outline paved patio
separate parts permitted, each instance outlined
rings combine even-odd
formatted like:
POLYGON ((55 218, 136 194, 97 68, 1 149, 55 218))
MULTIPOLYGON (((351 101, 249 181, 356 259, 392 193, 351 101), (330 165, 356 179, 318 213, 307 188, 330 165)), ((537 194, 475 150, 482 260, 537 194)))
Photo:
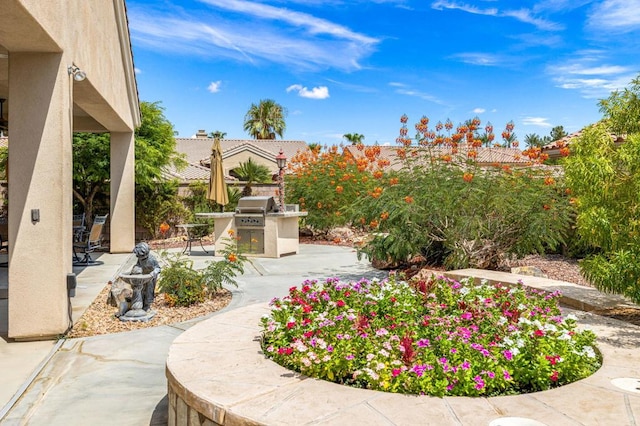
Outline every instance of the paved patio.
MULTIPOLYGON (((232 288, 233 300, 227 308, 209 317, 169 326, 162 326, 124 333, 48 342, 6 343, 6 300, 0 300, 0 361, 3 385, 0 389, 0 423, 4 425, 114 425, 165 425, 168 419, 167 380, 165 376, 165 364, 174 340, 190 337, 184 332, 205 321, 218 321, 223 324, 258 307, 273 298, 285 295, 289 287, 300 284, 304 279, 337 276, 346 280, 386 275, 371 268, 367 261, 358 261, 355 251, 347 247, 301 245, 300 254, 278 259, 255 258, 239 281, 239 288, 232 288)), ((541 407, 537 419, 548 426, 571 424, 599 425, 622 424, 635 425, 640 423, 640 390, 624 390, 613 386, 610 379, 629 377, 633 386, 640 377, 640 328, 613 320, 588 314, 581 314, 581 324, 600 334, 600 344, 610 348, 612 353, 605 358, 606 374, 597 376, 594 382, 571 384, 550 395, 544 392, 527 396, 512 402, 506 397, 497 405, 491 400, 461 398, 446 399, 456 415, 448 417, 452 424, 489 424, 490 418, 497 419, 506 415, 529 414, 531 407, 541 407), (562 406, 562 416, 555 418, 550 407, 562 406), (617 400, 613 405, 603 402, 603 393, 617 400)), ((74 319, 78 318, 109 280, 134 260, 128 255, 101 254, 103 264, 78 270, 78 288, 76 298, 72 299, 74 319)), ((423 417, 434 404, 410 396, 395 416, 385 416, 383 424, 439 424, 436 413, 430 423, 423 417), (405 418, 406 404, 417 409, 418 419, 405 418)), ((376 411, 388 402, 388 397, 382 394, 362 407, 376 411)), ((191 257, 200 266, 212 258, 195 248, 191 257)), ((341 424, 348 417, 325 417, 310 421, 315 422, 322 420, 325 424, 341 424)), ((289 424, 300 424, 302 420, 293 415, 287 418, 289 424)), ((256 422, 271 423, 271 417, 265 415, 256 422)), ((515 278, 511 273, 497 279, 515 278)), ((357 424, 357 411, 350 411, 357 424)), ((256 344, 237 339, 238 344, 256 344)), ((2 287, 2 272, 0 268, 0 292, 2 287)), ((554 285, 569 284, 555 281, 554 285)))

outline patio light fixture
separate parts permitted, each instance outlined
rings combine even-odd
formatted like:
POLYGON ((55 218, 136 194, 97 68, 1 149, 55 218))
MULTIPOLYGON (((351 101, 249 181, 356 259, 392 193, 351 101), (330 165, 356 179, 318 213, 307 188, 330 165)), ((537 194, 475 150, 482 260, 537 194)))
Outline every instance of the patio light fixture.
POLYGON ((86 73, 83 71, 78 67, 75 65, 73 65, 68 68, 68 73, 73 76, 74 80, 78 82, 82 81, 86 79, 86 73))
POLYGON ((280 211, 283 212, 285 211, 284 198, 285 200, 284 193, 284 170, 286 166, 287 158, 284 154, 282 148, 281 148, 278 155, 276 156, 276 160, 278 168, 279 168, 278 181, 279 197, 280 211))

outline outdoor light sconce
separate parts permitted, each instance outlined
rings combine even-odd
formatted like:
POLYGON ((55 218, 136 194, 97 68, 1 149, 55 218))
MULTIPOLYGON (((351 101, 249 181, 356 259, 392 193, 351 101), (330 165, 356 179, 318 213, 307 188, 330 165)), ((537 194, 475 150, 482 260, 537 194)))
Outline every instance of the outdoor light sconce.
POLYGON ((68 68, 68 73, 73 76, 74 80, 78 82, 85 80, 86 76, 86 73, 80 69, 80 68, 75 65, 73 65, 68 68))

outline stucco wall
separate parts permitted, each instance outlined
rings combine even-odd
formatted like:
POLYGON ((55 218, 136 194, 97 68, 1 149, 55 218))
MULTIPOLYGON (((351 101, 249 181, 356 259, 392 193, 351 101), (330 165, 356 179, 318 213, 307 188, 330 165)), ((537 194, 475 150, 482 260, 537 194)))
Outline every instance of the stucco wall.
POLYGON ((33 19, 60 47, 71 61, 86 73, 87 77, 82 86, 78 85, 74 94, 74 101, 105 127, 113 131, 125 131, 134 129, 134 116, 131 112, 131 101, 127 95, 128 87, 123 70, 127 69, 124 63, 129 53, 122 54, 118 24, 118 20, 126 22, 126 17, 118 16, 115 7, 124 8, 123 0, 2 0, 0 3, 16 3, 26 9, 33 19))

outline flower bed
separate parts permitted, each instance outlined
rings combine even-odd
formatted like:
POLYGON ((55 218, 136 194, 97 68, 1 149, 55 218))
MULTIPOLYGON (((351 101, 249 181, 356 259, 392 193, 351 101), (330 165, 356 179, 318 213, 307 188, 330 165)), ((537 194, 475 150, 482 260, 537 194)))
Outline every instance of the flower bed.
POLYGON ((559 386, 587 377, 600 367, 601 361, 595 350, 595 335, 589 331, 578 331, 575 316, 562 317, 558 305, 558 294, 547 294, 521 286, 474 284, 473 280, 459 282, 441 277, 408 283, 393 276, 388 280, 344 283, 334 277, 322 282, 305 281, 300 288, 292 287, 287 297, 271 300, 271 313, 262 319, 264 352, 275 362, 309 376, 348 385, 383 391, 434 395, 487 396, 532 392, 559 386))

